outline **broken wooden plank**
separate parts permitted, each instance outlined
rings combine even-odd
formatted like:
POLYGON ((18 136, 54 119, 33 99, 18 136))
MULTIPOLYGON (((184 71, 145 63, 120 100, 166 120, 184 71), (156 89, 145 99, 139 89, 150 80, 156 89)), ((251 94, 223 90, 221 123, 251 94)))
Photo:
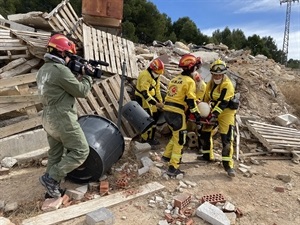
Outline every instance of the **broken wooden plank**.
POLYGON ((270 152, 252 152, 248 153, 243 153, 239 155, 242 157, 248 157, 262 155, 270 154, 270 152))
POLYGON ((11 77, 22 74, 29 72, 32 68, 34 68, 39 65, 39 64, 41 60, 42 59, 34 58, 30 60, 29 60, 18 66, 8 71, 1 73, 1 77, 4 78, 11 77))
POLYGON ((0 89, 2 88, 6 88, 15 86, 23 84, 27 84, 31 83, 36 82, 36 73, 25 73, 27 74, 20 75, 13 77, 1 79, 0 85, 0 89))
POLYGON ((7 15, 8 20, 11 21, 15 22, 19 24, 26 24, 30 25, 31 28, 33 28, 41 30, 50 30, 51 28, 47 22, 44 18, 45 14, 46 15, 48 14, 46 12, 36 11, 32 11, 34 12, 30 12, 22 14, 23 13, 13 14, 7 15))
POLYGON ((27 60, 24 58, 20 58, 18 59, 17 59, 13 61, 10 62, 1 68, 0 69, 0 77, 2 72, 8 71, 26 62, 27 60))
POLYGON ((33 105, 36 104, 41 103, 40 96, 41 95, 22 94, 24 95, 3 96, 0 96, 0 104, 4 103, 8 103, 25 102, 29 102, 33 104, 33 105))
POLYGON ((297 151, 293 149, 290 150, 282 149, 275 148, 273 149, 269 152, 276 153, 290 154, 295 153, 300 153, 300 151, 297 151))
POLYGON ((11 87, 19 85, 26 84, 34 82, 36 82, 36 73, 28 73, 26 74, 20 75, 13 77, 1 79, 0 85, 0 89, 5 88, 11 87))
POLYGON ((260 156, 258 157, 251 157, 252 159, 259 160, 290 160, 293 158, 289 156, 260 156))
POLYGON ((0 115, 17 110, 23 109, 25 108, 33 105, 33 103, 29 102, 25 102, 23 103, 7 104, 0 104, 0 115))
POLYGON ((235 143, 236 147, 235 151, 236 153, 236 159, 239 160, 240 144, 240 137, 239 126, 238 122, 235 122, 236 132, 236 145, 235 143))
POLYGON ((25 131, 30 129, 35 128, 41 125, 42 123, 42 121, 41 116, 37 116, 11 125, 10 125, 3 127, 0 128, 0 139, 17 133, 25 131))
POLYGON ((142 196, 161 190, 165 187, 157 182, 151 182, 153 183, 146 184, 133 190, 133 194, 128 195, 128 190, 126 190, 110 195, 95 199, 84 202, 78 204, 63 208, 53 211, 41 214, 37 216, 23 220, 21 224, 24 225, 42 225, 40 224, 47 225, 54 224, 71 219, 81 216, 98 209, 102 207, 108 207, 113 206, 120 203, 135 199, 142 196))

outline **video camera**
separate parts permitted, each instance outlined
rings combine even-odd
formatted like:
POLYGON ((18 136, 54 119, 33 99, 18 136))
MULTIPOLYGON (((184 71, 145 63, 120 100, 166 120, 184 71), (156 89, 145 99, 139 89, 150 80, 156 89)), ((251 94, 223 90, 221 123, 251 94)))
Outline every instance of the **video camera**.
POLYGON ((101 76, 103 73, 101 69, 99 67, 100 65, 105 66, 109 66, 109 63, 99 60, 87 60, 77 55, 72 54, 68 54, 68 56, 71 60, 69 61, 67 65, 70 69, 75 75, 81 74, 82 76, 83 68, 85 73, 85 74, 94 78, 101 78, 101 76))

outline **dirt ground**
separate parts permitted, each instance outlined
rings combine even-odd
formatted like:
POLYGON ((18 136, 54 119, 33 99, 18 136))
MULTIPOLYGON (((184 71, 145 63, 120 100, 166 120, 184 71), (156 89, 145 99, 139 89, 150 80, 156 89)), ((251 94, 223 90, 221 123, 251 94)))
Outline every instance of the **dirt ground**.
MULTIPOLYGON (((246 162, 244 164, 251 166, 252 176, 246 176, 238 170, 236 178, 229 178, 226 174, 219 162, 212 163, 182 164, 181 168, 187 173, 183 179, 198 183, 195 187, 187 188, 182 191, 191 194, 193 199, 201 199, 204 195, 221 194, 230 202, 240 209, 243 214, 243 217, 237 219, 235 224, 240 225, 293 225, 300 224, 300 216, 299 212, 300 200, 300 166, 289 160, 258 160, 260 165, 256 165, 246 162), (291 176, 291 180, 288 184, 276 177, 280 174, 285 174, 291 176), (273 189, 276 187, 284 187, 284 192, 278 192, 273 189)), ((126 224, 127 225, 142 224, 153 225, 158 224, 159 220, 163 220, 166 207, 168 201, 180 193, 177 189, 180 180, 172 179, 167 180, 161 176, 156 177, 146 174, 129 181, 130 188, 138 188, 140 185, 156 181, 165 186, 163 190, 143 196, 131 201, 124 202, 108 208, 114 215, 116 225, 126 224), (149 200, 155 196, 160 196, 164 198, 164 206, 149 207, 149 200)), ((44 212, 39 209, 44 199, 44 190, 37 179, 46 169, 38 163, 32 163, 27 167, 19 167, 13 168, 9 175, 0 176, 0 193, 1 199, 8 203, 17 201, 19 205, 18 209, 13 212, 3 214, 17 225, 20 224, 23 219, 33 217, 44 212)), ((118 168, 128 161, 133 162, 133 159, 127 147, 122 158, 112 168, 118 168)), ((195 150, 186 150, 183 156, 183 162, 191 162, 195 161, 197 155, 195 150)), ((84 225, 85 215, 77 218, 59 223, 63 225, 84 225)), ((83 185, 66 181, 61 186, 65 188, 75 188, 83 185)), ((202 225, 209 224, 195 215, 192 218, 197 225, 202 225)), ((111 184, 118 172, 113 172, 107 176, 111 184)), ((193 208, 197 208, 200 204, 194 204, 189 205, 193 208)), ((118 189, 112 189, 111 194, 118 192, 118 189)), ((237 169, 240 162, 236 161, 235 166, 237 169)), ((155 150, 156 153, 161 153, 161 150, 155 150)))

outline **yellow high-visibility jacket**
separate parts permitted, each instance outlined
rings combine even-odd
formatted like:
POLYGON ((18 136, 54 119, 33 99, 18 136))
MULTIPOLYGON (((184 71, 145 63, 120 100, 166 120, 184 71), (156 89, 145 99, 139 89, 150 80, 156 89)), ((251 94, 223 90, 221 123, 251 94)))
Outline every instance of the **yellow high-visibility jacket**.
POLYGON ((138 77, 136 87, 135 95, 139 96, 149 104, 154 105, 157 103, 155 102, 163 102, 161 94, 160 85, 160 77, 159 75, 157 79, 153 79, 155 78, 151 76, 150 72, 146 69, 146 70, 141 71, 138 77), (147 94, 145 95, 142 94, 145 90, 147 94))
POLYGON ((217 115, 223 112, 224 109, 228 107, 228 104, 230 100, 234 97, 234 93, 235 91, 233 85, 231 81, 227 75, 224 75, 223 81, 218 85, 215 84, 213 80, 210 80, 207 84, 204 99, 205 102, 211 102, 212 108, 212 113, 216 113, 217 115))
POLYGON ((196 97, 196 85, 194 80, 189 76, 180 74, 171 80, 168 85, 168 91, 165 100, 164 110, 174 112, 181 113, 181 114, 185 112, 188 108, 190 109, 191 113, 199 112, 196 102, 197 98, 196 97))
POLYGON ((202 101, 205 94, 206 89, 206 85, 205 81, 201 79, 199 82, 196 82, 196 95, 197 99, 202 101))

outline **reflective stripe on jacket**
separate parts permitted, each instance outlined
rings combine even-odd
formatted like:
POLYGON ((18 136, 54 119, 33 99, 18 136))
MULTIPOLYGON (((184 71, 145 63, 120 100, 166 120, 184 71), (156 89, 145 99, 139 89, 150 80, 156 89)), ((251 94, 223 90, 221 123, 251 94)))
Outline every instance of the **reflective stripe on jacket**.
POLYGON ((151 100, 157 102, 162 102, 162 99, 160 87, 160 76, 156 79, 153 78, 148 70, 144 70, 140 72, 140 73, 137 80, 135 95, 139 96, 143 99, 147 101, 149 103, 151 100), (145 91, 147 92, 147 96, 146 98, 141 94, 144 90, 145 91))
POLYGON ((215 84, 213 80, 210 80, 207 85, 205 94, 204 99, 205 102, 211 102, 212 104, 212 112, 217 112, 218 114, 222 113, 224 109, 228 107, 228 104, 230 100, 234 97, 234 89, 233 85, 231 81, 227 75, 224 75, 223 81, 219 84, 220 85, 215 84))

